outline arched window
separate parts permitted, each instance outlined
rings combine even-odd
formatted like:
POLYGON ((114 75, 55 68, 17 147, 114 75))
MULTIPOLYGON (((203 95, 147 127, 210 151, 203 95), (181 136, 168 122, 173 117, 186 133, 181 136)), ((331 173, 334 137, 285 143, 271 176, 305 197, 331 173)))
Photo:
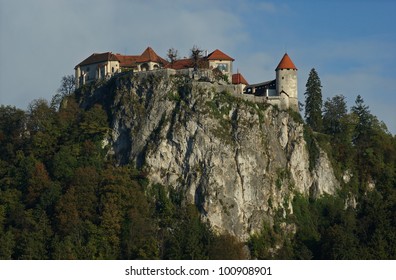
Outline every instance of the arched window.
POLYGON ((149 69, 149 65, 147 63, 143 63, 141 66, 141 71, 148 71, 149 69))

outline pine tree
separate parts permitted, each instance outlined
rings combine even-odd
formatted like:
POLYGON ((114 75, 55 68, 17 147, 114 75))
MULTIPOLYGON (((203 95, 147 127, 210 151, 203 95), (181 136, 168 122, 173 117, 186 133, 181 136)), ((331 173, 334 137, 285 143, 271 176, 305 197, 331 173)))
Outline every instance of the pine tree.
POLYGON ((355 101, 355 106, 352 107, 352 113, 356 114, 357 119, 357 123, 355 128, 355 132, 353 141, 355 145, 359 145, 364 143, 367 142, 369 133, 372 126, 372 122, 373 118, 371 114, 368 106, 364 104, 364 102, 363 98, 359 95, 358 95, 355 101))
POLYGON ((306 96, 305 107, 305 116, 307 124, 315 131, 322 131, 322 99, 321 84, 320 79, 315 69, 313 67, 310 72, 308 80, 307 80, 305 96, 306 96))
POLYGON ((356 163, 359 176, 360 184, 365 186, 370 176, 370 171, 373 160, 372 137, 374 136, 374 132, 372 126, 373 117, 370 112, 368 106, 364 104, 363 98, 359 94, 355 101, 355 105, 351 109, 352 113, 356 116, 356 120, 357 120, 352 139, 354 145, 356 150, 356 163))

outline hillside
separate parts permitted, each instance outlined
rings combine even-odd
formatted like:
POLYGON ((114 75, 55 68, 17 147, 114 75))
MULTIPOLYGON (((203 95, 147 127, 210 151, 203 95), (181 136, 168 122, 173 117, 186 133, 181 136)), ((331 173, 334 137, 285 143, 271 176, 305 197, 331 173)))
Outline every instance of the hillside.
POLYGON ((0 257, 4 259, 230 259, 236 258, 349 259, 359 258, 392 259, 396 257, 395 183, 396 141, 372 115, 370 125, 361 130, 359 116, 349 114, 344 118, 348 133, 332 134, 314 132, 306 126, 299 115, 291 111, 282 111, 273 106, 249 102, 231 95, 220 84, 193 80, 183 76, 149 75, 134 75, 126 73, 105 82, 85 86, 63 99, 59 109, 44 100, 33 101, 27 112, 11 107, 0 106, 0 257))

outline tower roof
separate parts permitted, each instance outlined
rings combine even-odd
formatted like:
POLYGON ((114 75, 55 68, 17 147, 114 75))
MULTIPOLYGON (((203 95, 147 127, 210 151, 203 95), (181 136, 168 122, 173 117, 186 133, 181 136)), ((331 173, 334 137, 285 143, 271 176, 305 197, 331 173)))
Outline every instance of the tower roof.
POLYGON ((296 66, 294 64, 286 52, 283 57, 277 67, 276 70, 285 69, 290 69, 297 70, 296 66))

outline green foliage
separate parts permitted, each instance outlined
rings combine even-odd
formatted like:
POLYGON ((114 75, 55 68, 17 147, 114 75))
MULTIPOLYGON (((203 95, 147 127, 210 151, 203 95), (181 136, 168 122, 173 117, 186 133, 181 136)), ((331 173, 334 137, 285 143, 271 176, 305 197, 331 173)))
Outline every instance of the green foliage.
POLYGON ((306 92, 304 93, 306 97, 305 103, 305 116, 307 124, 315 131, 321 132, 322 128, 322 101, 321 82, 319 77, 314 67, 310 72, 306 85, 306 92))
POLYGON ((306 126, 304 126, 304 139, 306 143, 308 149, 309 157, 309 170, 312 171, 315 167, 320 154, 320 151, 318 146, 313 132, 310 127, 306 126))
POLYGON ((272 226, 266 223, 265 222, 263 228, 260 233, 254 234, 250 239, 248 243, 251 255, 253 259, 274 259, 274 253, 272 249, 275 247, 278 240, 278 238, 272 226))
MULTIPOLYGON (((12 107, 0 106, 0 259, 247 259, 244 243, 229 235, 214 233, 208 224, 201 221, 198 209, 184 200, 184 190, 150 184, 145 173, 128 165, 115 166, 102 146, 102 141, 109 131, 107 113, 101 106, 95 105, 85 111, 80 108, 73 95, 68 95, 57 110, 44 100, 33 101, 26 112, 12 107)), ((350 113, 346 112, 344 99, 340 96, 326 100, 323 121, 323 133, 315 132, 308 126, 304 126, 304 136, 309 152, 309 169, 314 170, 321 149, 327 152, 337 170, 342 187, 337 195, 313 199, 294 194, 293 213, 286 211, 286 217, 275 215, 273 222, 265 222, 261 231, 252 236, 247 243, 252 258, 263 259, 396 259, 396 188, 396 138, 389 133, 384 125, 373 116, 359 95, 350 113), (342 181, 342 175, 347 171, 350 176, 349 180, 342 181)), ((170 125, 178 125, 178 112, 184 110, 186 118, 195 110, 212 114, 223 128, 217 132, 230 141, 237 119, 238 110, 252 110, 263 122, 262 106, 237 99, 223 91, 201 108, 189 108, 188 103, 191 86, 184 77, 174 77, 178 82, 174 95, 168 97, 177 103, 170 125)), ((280 190, 290 178, 290 173, 279 168, 275 184, 280 190)), ((156 141, 166 120, 165 114, 151 136, 156 141)), ((154 77, 149 77, 147 83, 159 83, 154 77)), ((140 100, 131 101, 140 104, 143 111, 146 105, 140 100)), ((267 203, 273 204, 270 196, 267 203)), ((293 119, 300 122, 296 114, 293 119)))
MULTIPOLYGON (((296 233, 291 236, 278 234, 279 217, 272 226, 265 224, 261 232, 252 236, 248 243, 253 258, 277 259, 396 259, 396 222, 395 218, 396 192, 396 138, 389 134, 385 126, 372 115, 360 96, 357 97, 355 105, 348 114, 343 96, 337 96, 326 101, 323 121, 324 133, 314 132, 307 126, 304 130, 304 137, 309 151, 310 171, 314 168, 320 151, 319 147, 328 154, 341 185, 339 193, 333 196, 324 196, 316 199, 295 195, 293 202, 293 213, 287 215, 285 222, 291 226, 296 226, 296 233), (346 171, 349 175, 349 179, 343 181, 343 175, 346 171)), ((281 186, 280 174, 278 174, 277 187, 281 186)))
MULTIPOLYGON (((144 173, 127 165, 116 167, 105 155, 105 151, 102 147, 102 141, 108 132, 108 121, 106 112, 98 104, 85 111, 80 108, 72 95, 67 95, 57 111, 44 100, 32 101, 28 112, 9 107, 0 107, 0 214, 0 259, 197 259, 220 258, 238 259, 243 257, 243 244, 234 238, 213 233, 208 224, 201 222, 200 215, 195 206, 186 204, 180 192, 160 185, 151 186, 144 173), (223 246, 227 246, 233 250, 224 250, 223 246)), ((187 85, 180 82, 177 101, 182 106, 186 99, 189 90, 187 85)), ((162 118, 160 127, 152 136, 154 140, 166 119, 162 118)))
POLYGON ((248 256, 244 248, 244 243, 240 242, 237 238, 228 234, 222 235, 215 235, 212 240, 209 249, 209 258, 215 260, 232 260, 247 259, 248 256))
POLYGON ((106 113, 102 108, 100 105, 95 105, 88 111, 83 113, 82 116, 82 120, 80 124, 80 126, 82 130, 85 134, 87 134, 98 137, 98 139, 102 139, 104 135, 108 132, 109 128, 108 127, 108 122, 106 113))
POLYGON ((344 128, 342 120, 346 117, 347 113, 347 106, 345 101, 345 97, 342 95, 337 95, 332 98, 327 99, 324 104, 324 113, 323 118, 324 128, 324 132, 331 135, 339 135, 345 132, 345 128, 344 128))
MULTIPOLYGON (((24 137, 23 132, 24 128, 24 124, 26 120, 26 116, 25 112, 14 107, 1 105, 0 108, 0 160, 10 161, 14 159, 16 155, 16 151, 22 148, 23 140, 24 137)), ((2 177, 0 172, 0 178, 2 177)))

